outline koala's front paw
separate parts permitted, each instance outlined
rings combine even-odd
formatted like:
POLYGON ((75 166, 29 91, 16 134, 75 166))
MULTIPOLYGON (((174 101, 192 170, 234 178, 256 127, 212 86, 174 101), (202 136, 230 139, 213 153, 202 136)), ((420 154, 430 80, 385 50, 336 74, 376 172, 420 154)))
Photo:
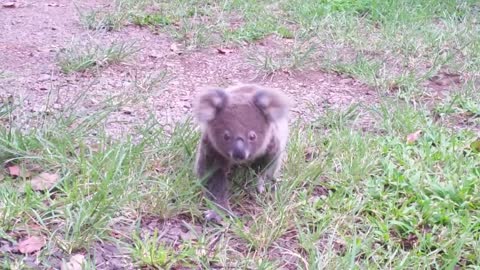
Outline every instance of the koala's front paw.
POLYGON ((204 216, 205 218, 208 222, 212 221, 217 223, 220 224, 222 220, 221 216, 213 210, 208 210, 204 212, 204 216))

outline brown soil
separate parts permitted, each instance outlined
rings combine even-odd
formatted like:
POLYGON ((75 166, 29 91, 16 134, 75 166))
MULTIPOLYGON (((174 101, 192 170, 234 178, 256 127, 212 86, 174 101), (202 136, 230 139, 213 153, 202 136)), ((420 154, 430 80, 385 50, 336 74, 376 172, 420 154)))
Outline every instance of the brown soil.
MULTIPOLYGON (((141 123, 147 116, 147 112, 153 110, 159 122, 169 124, 190 116, 191 100, 198 88, 205 85, 227 85, 238 82, 256 82, 267 86, 280 88, 290 95, 295 105, 292 111, 294 117, 308 118, 321 111, 324 107, 343 106, 360 101, 370 102, 376 98, 376 92, 364 85, 350 78, 315 71, 293 72, 278 72, 270 76, 265 76, 247 60, 247 53, 253 50, 262 51, 275 49, 285 44, 283 40, 270 37, 265 40, 246 48, 239 48, 223 53, 214 48, 183 52, 170 50, 175 42, 166 33, 154 34, 147 28, 142 28, 131 25, 116 31, 95 34, 96 42, 107 43, 114 40, 135 41, 142 49, 123 63, 104 67, 98 72, 85 72, 66 75, 61 72, 56 62, 56 55, 63 48, 67 47, 73 39, 86 38, 93 33, 80 25, 73 1, 18 1, 15 8, 0 8, 0 60, 3 70, 11 75, 0 83, 0 96, 4 98, 12 94, 24 100, 23 108, 26 113, 34 115, 43 112, 50 92, 50 105, 55 110, 63 110, 69 100, 87 90, 86 100, 80 104, 76 104, 80 109, 93 110, 99 102, 109 96, 125 92, 136 76, 140 77, 150 73, 167 71, 168 83, 156 86, 148 102, 126 108, 127 112, 118 112, 108 125, 113 134, 121 134, 130 123, 141 123)), ((106 7, 106 1, 90 1, 78 3, 80 9, 106 7)))
MULTIPOLYGON (((169 37, 167 33, 153 34, 149 29, 132 26, 126 26, 117 31, 95 34, 95 39, 102 44, 115 40, 136 41, 143 48, 126 62, 105 67, 97 72, 90 72, 63 74, 56 62, 57 53, 69 45, 72 39, 85 39, 93 33, 83 27, 79 22, 74 3, 69 0, 52 1, 13 1, 15 6, 3 5, 8 1, 0 1, 0 55, 1 71, 5 71, 9 76, 5 79, 0 80, 0 99, 12 96, 17 100, 23 100, 20 114, 31 116, 39 115, 45 111, 47 102, 59 113, 80 93, 87 91, 86 100, 74 105, 80 110, 88 111, 95 110, 101 101, 112 95, 125 93, 137 75, 142 76, 152 72, 167 71, 168 82, 157 86, 147 101, 114 113, 108 126, 112 134, 119 136, 132 124, 143 122, 152 110, 160 123, 169 124, 190 116, 192 98, 199 87, 206 85, 217 85, 224 86, 239 82, 256 82, 267 86, 281 89, 290 95, 294 104, 292 111, 294 118, 310 119, 327 107, 344 107, 353 102, 365 102, 370 103, 376 100, 376 92, 365 85, 350 78, 318 71, 288 72, 281 71, 266 77, 246 59, 250 51, 274 50, 285 45, 286 41, 270 37, 263 41, 245 48, 229 49, 228 53, 219 52, 218 47, 180 53, 171 49, 175 41, 169 37)), ((194 236, 179 223, 153 220, 144 221, 143 227, 150 232, 156 227, 167 232, 164 237, 165 241, 174 243, 194 236)), ((99 254, 95 259, 97 266, 101 269, 113 269, 128 265, 124 258, 115 256, 115 248, 105 244, 99 245, 95 248, 99 254)), ((76 3, 80 9, 108 7, 108 1, 87 0, 76 3)), ((280 240, 280 246, 297 241, 287 234, 280 240)), ((3 243, 0 250, 6 247, 3 243)), ((277 253, 282 254, 280 248, 277 253)))

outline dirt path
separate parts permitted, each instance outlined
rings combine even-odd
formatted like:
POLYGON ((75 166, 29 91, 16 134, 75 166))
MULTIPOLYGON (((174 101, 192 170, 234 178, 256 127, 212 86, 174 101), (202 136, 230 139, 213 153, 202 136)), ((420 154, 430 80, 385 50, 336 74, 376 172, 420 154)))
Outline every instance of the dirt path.
MULTIPOLYGON (((197 88, 206 85, 226 85, 237 82, 255 82, 285 90, 293 99, 295 104, 294 115, 304 118, 313 115, 309 110, 319 111, 324 107, 349 105, 352 101, 362 101, 369 102, 375 99, 376 93, 364 85, 352 79, 316 71, 304 72, 292 74, 280 72, 268 77, 263 76, 247 59, 247 53, 252 50, 263 51, 282 46, 285 41, 272 38, 245 48, 234 49, 231 53, 221 55, 216 48, 211 48, 181 53, 171 50, 174 41, 165 34, 153 34, 149 29, 132 26, 126 26, 117 31, 95 34, 94 39, 100 43, 106 43, 114 40, 135 41, 141 46, 141 50, 124 63, 108 66, 95 73, 91 72, 63 74, 56 62, 56 54, 71 43, 72 39, 82 40, 90 38, 94 33, 81 27, 73 1, 19 1, 14 8, 0 8, 0 59, 2 70, 10 76, 0 82, 0 97, 14 95, 25 101, 23 108, 27 114, 38 114, 44 110, 49 93, 53 93, 52 108, 61 111, 68 100, 87 89, 87 100, 77 106, 90 110, 107 96, 139 88, 128 88, 136 79, 166 70, 168 81, 151 89, 149 101, 131 108, 127 114, 119 112, 109 126, 117 133, 130 123, 145 119, 149 110, 153 108, 159 121, 163 123, 171 123, 190 115, 191 100, 197 88)), ((106 7, 105 1, 82 1, 77 7, 84 9, 91 7, 99 8, 106 7)))

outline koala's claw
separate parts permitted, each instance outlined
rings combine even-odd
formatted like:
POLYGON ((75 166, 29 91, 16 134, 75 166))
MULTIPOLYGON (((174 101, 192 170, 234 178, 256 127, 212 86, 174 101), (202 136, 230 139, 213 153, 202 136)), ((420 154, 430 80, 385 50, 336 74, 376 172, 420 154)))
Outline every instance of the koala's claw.
POLYGON ((258 194, 259 193, 261 194, 265 192, 265 188, 264 184, 258 184, 257 187, 258 194))
POLYGON ((258 193, 262 194, 263 193, 265 192, 265 182, 263 178, 261 177, 259 177, 257 181, 258 181, 257 184, 257 189, 258 193))
POLYGON ((204 216, 207 221, 212 221, 220 224, 222 220, 222 218, 213 210, 208 210, 204 212, 204 216))

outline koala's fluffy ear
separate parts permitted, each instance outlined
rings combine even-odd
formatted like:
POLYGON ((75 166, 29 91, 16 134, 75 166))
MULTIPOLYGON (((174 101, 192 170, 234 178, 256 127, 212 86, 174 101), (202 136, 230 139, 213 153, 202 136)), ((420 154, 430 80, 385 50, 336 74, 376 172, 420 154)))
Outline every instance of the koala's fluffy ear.
POLYGON ((204 88, 201 92, 196 98, 193 109, 195 117, 199 123, 204 123, 214 119, 215 115, 226 106, 227 102, 227 95, 224 89, 218 88, 204 88))
POLYGON ((254 95, 253 100, 254 104, 263 112, 269 121, 277 121, 287 116, 290 107, 290 103, 287 98, 282 92, 271 89, 264 89, 262 88, 257 90, 256 94, 254 95))

